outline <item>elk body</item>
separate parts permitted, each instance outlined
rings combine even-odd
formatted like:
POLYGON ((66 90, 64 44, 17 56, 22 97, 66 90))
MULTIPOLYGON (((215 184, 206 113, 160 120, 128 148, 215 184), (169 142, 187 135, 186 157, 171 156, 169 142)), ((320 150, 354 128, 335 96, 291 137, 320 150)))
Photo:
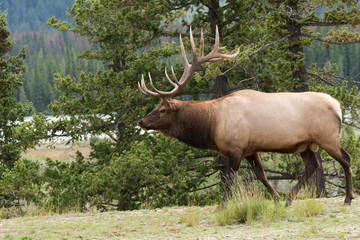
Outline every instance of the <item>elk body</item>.
POLYGON ((195 147, 220 151, 223 155, 229 157, 228 181, 225 191, 225 196, 229 195, 233 178, 230 173, 237 171, 243 158, 249 162, 258 178, 266 187, 276 200, 280 197, 268 182, 258 152, 300 153, 305 165, 305 172, 286 199, 288 205, 320 164, 315 154, 319 147, 323 149, 339 162, 344 169, 346 180, 346 195, 344 204, 351 204, 351 200, 354 198, 350 160, 350 156, 339 144, 342 116, 339 102, 328 95, 323 93, 308 92, 300 93, 264 93, 252 90, 241 90, 218 99, 207 101, 191 101, 187 102, 171 99, 184 87, 194 71, 196 66, 203 62, 214 61, 235 57, 237 53, 232 55, 226 55, 219 53, 219 37, 217 31, 214 50, 205 57, 203 53, 203 36, 201 42, 201 50, 200 57, 197 57, 191 32, 190 32, 193 60, 192 66, 187 61, 180 35, 181 48, 185 64, 185 68, 182 78, 178 81, 173 71, 174 82, 170 78, 166 72, 166 77, 175 88, 172 92, 162 92, 155 88, 149 75, 151 85, 156 92, 147 89, 143 77, 139 88, 141 92, 150 96, 161 98, 160 105, 146 116, 139 121, 139 126, 146 130, 153 129, 168 137, 174 137, 187 144, 195 147))

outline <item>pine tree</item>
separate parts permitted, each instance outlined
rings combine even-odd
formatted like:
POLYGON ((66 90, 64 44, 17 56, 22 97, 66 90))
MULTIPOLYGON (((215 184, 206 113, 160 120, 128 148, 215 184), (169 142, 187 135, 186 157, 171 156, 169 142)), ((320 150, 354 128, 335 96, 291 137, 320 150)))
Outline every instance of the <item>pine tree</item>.
POLYGON ((1 67, 0 76, 0 159, 1 163, 6 165, 7 168, 11 168, 16 160, 20 159, 20 152, 22 147, 25 145, 16 137, 15 130, 24 120, 24 116, 30 114, 33 109, 31 104, 29 102, 21 103, 17 102, 15 96, 15 91, 21 88, 23 84, 22 72, 25 72, 24 61, 26 57, 26 51, 23 47, 16 56, 11 56, 13 41, 10 37, 10 32, 7 26, 6 13, 2 12, 0 14, 0 69, 1 67))

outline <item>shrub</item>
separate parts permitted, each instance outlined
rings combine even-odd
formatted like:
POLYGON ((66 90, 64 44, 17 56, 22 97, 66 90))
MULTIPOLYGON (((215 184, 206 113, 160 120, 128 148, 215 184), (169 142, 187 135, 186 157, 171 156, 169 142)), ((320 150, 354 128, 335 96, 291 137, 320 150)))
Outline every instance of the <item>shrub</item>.
MULTIPOLYGON (((11 169, 3 169, 1 176, 0 183, 0 208, 3 208, 1 213, 6 213, 6 215, 11 212, 11 216, 15 216, 14 211, 14 207, 16 207, 18 211, 19 216, 22 212, 21 205, 23 199, 28 203, 32 202, 36 203, 40 203, 44 195, 42 191, 41 192, 42 180, 39 172, 40 168, 40 164, 36 162, 32 162, 27 160, 19 160, 14 163, 14 167, 10 170, 11 169)), ((8 217, 3 215, 2 217, 8 217)))
POLYGON ((193 203, 199 205, 206 203, 217 201, 220 197, 220 191, 212 191, 215 193, 209 197, 203 197, 203 193, 195 191, 203 184, 205 184, 208 179, 207 175, 213 170, 210 166, 214 160, 211 158, 196 158, 205 152, 187 146, 173 139, 156 136, 146 136, 141 143, 135 144, 129 151, 125 151, 122 155, 112 157, 111 166, 117 178, 119 196, 118 209, 122 210, 127 209, 139 208, 142 202, 155 208, 172 205, 186 205, 193 203))

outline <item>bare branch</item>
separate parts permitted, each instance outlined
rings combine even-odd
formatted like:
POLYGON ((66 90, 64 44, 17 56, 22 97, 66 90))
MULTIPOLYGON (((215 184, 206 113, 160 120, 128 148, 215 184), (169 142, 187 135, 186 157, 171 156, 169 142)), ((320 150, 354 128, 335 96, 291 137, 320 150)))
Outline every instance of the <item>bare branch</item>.
POLYGON ((342 123, 348 126, 350 126, 360 130, 360 126, 357 125, 353 123, 349 123, 344 121, 342 123))
MULTIPOLYGON (((250 57, 254 55, 259 53, 259 52, 263 51, 269 47, 278 43, 287 39, 291 36, 293 35, 291 34, 289 34, 281 38, 269 43, 262 46, 246 56, 249 57, 250 57)), ((230 71, 236 67, 240 65, 241 64, 236 64, 230 68, 223 73, 224 74, 225 74, 230 71)))
POLYGON ((211 185, 200 188, 190 191, 189 192, 189 193, 193 192, 197 192, 198 191, 207 189, 215 186, 221 184, 219 182, 217 183, 215 183, 211 185))
POLYGON ((333 82, 330 81, 319 74, 311 71, 307 71, 307 74, 311 75, 316 77, 325 83, 330 85, 333 86, 338 86, 342 84, 337 84, 333 82))
POLYGON ((334 183, 330 181, 325 179, 325 183, 326 182, 332 185, 340 188, 345 189, 345 187, 334 183))
POLYGON ((312 27, 321 26, 338 26, 346 24, 347 23, 343 22, 339 21, 340 22, 315 22, 307 23, 306 26, 314 26, 312 27))

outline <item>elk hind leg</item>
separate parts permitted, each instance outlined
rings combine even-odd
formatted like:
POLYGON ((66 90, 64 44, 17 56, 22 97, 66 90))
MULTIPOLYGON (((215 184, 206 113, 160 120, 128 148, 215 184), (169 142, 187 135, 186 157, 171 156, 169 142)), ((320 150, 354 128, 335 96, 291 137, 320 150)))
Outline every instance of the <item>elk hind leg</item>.
POLYGON ((287 198, 286 205, 287 206, 291 205, 292 202, 300 190, 305 185, 307 181, 314 172, 319 168, 320 164, 320 162, 313 151, 308 147, 304 152, 300 153, 305 165, 305 171, 301 178, 300 178, 298 182, 291 191, 287 198))
POLYGON ((247 161, 249 162, 253 169, 259 181, 260 180, 261 181, 270 193, 275 201, 278 201, 280 198, 279 194, 276 191, 270 184, 265 174, 264 170, 260 157, 258 153, 256 153, 248 157, 246 157, 247 161))
POLYGON ((344 201, 344 205, 351 205, 351 201, 356 197, 354 197, 353 186, 352 177, 351 162, 351 158, 349 153, 347 153, 340 145, 340 147, 334 150, 333 148, 328 148, 328 150, 325 146, 323 149, 328 153, 337 161, 338 161, 343 168, 345 173, 346 185, 346 196, 344 201))

